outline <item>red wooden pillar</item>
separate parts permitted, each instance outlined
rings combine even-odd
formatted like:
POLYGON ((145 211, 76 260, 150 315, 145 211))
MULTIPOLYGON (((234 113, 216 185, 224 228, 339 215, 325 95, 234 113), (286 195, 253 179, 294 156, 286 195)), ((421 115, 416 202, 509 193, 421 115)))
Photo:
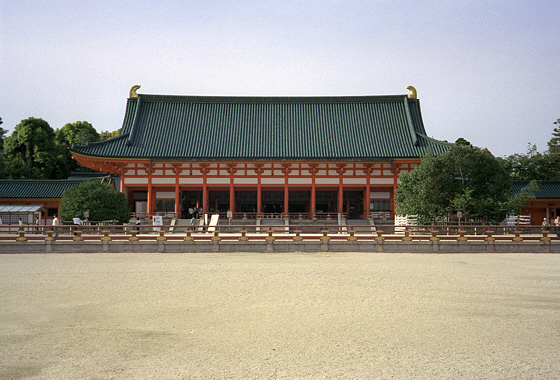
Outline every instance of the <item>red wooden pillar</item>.
POLYGON ((148 186, 147 203, 147 207, 148 217, 152 216, 155 210, 155 206, 154 201, 155 195, 152 184, 152 172, 151 163, 149 168, 147 168, 148 174, 148 186))
POLYGON ((337 212, 340 214, 344 213, 343 212, 343 180, 344 166, 340 165, 337 170, 339 174, 339 187, 338 191, 337 208, 337 212))
POLYGON ((372 169, 371 167, 367 167, 365 170, 366 178, 366 184, 364 200, 364 219, 368 219, 370 214, 370 200, 371 194, 370 181, 370 177, 372 169))
POLYGON ((208 213, 208 189, 206 181, 206 177, 204 174, 203 185, 202 203, 203 205, 203 213, 208 213))
POLYGON ((284 189, 284 213, 288 214, 289 212, 289 195, 288 178, 286 174, 286 179, 284 189))
POLYGON ((258 179, 257 190, 257 214, 261 215, 260 214, 262 211, 262 190, 260 180, 260 175, 258 179))
POLYGON ((175 214, 176 218, 180 218, 181 216, 180 192, 179 187, 179 176, 180 168, 176 166, 172 169, 175 173, 175 214))
POLYGON ((229 197, 229 209, 232 213, 236 211, 235 203, 235 199, 234 178, 234 173, 236 172, 235 165, 233 164, 228 164, 228 170, 230 174, 230 178, 229 197))
POLYGON ((311 217, 313 218, 315 214, 316 210, 316 191, 314 175, 312 180, 311 197, 311 202, 310 209, 311 217))
POLYGON ((394 197, 396 193, 396 190, 398 186, 398 175, 400 171, 400 169, 398 165, 392 169, 393 175, 393 187, 390 202, 390 208, 392 213, 394 213, 394 197))
POLYGON ((291 171, 290 166, 290 164, 283 164, 283 169, 282 169, 285 175, 284 194, 284 213, 287 214, 289 213, 289 181, 288 176, 291 171))
POLYGON ((255 171, 257 175, 257 216, 258 218, 262 211, 262 192, 261 175, 262 169, 261 165, 257 164, 256 163, 255 171))
POLYGON ((233 178, 230 184, 229 197, 229 210, 233 212, 235 212, 235 192, 233 182, 233 178))
POLYGON ((311 195, 311 203, 310 208, 311 218, 315 217, 316 207, 316 192, 315 177, 317 170, 317 165, 315 164, 310 164, 311 168, 309 170, 312 176, 311 195))

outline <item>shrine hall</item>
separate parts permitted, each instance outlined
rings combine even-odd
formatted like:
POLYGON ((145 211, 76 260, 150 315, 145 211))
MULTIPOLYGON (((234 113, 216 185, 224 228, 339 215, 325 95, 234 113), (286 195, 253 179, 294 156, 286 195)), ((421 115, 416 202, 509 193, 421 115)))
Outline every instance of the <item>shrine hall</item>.
POLYGON ((436 155, 445 152, 452 144, 428 137, 423 123, 419 100, 413 87, 406 87, 411 93, 400 95, 366 96, 276 97, 187 96, 137 94, 138 85, 130 90, 120 135, 109 140, 71 147, 73 157, 81 164, 92 169, 117 175, 120 181, 120 190, 126 194, 132 212, 149 216, 159 214, 181 218, 189 217, 189 208, 202 208, 203 213, 220 213, 255 218, 301 216, 305 218, 320 218, 340 213, 350 219, 391 219, 394 215, 394 197, 400 176, 418 166, 422 157, 431 152, 436 155))

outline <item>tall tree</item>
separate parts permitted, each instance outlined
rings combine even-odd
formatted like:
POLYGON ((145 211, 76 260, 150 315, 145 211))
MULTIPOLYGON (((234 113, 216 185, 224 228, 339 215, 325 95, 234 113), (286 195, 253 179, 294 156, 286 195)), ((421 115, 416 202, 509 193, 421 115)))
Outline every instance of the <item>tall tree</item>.
POLYGON ((20 122, 15 128, 12 134, 5 141, 5 153, 10 156, 19 156, 21 163, 31 169, 37 165, 45 166, 49 164, 52 157, 51 153, 54 146, 54 131, 45 120, 31 117, 20 122))
POLYGON ((462 143, 450 148, 447 152, 436 157, 429 156, 423 159, 421 164, 411 172, 401 176, 401 183, 397 189, 396 198, 396 209, 399 214, 418 214, 420 222, 426 224, 434 222, 437 218, 451 212, 468 212, 486 222, 496 222, 502 220, 505 216, 511 196, 511 187, 508 173, 503 163, 492 155, 488 150, 478 148, 462 143))
MULTIPOLYGON (((0 156, 3 152, 3 147, 4 137, 7 132, 7 130, 1 127, 0 128, 0 156)), ((3 123, 1 116, 0 119, 0 125, 4 124, 3 123)))
POLYGON ((7 158, 6 165, 7 178, 49 178, 54 179, 67 177, 69 173, 69 167, 65 159, 63 150, 54 141, 55 133, 48 123, 44 119, 30 117, 30 118, 23 120, 16 126, 12 134, 5 139, 4 144, 4 152, 7 158))
POLYGON ((121 129, 119 129, 115 131, 102 131, 100 134, 100 139, 101 141, 106 140, 119 136, 120 134, 121 129))
POLYGON ((93 171, 90 169, 84 167, 72 158, 70 151, 67 149, 75 145, 84 145, 90 142, 95 142, 100 140, 100 136, 92 124, 86 121, 77 121, 73 123, 67 123, 61 128, 56 130, 55 135, 55 139, 57 143, 62 149, 62 157, 70 171, 93 171))
POLYGON ((77 121, 73 123, 67 123, 61 128, 56 130, 55 134, 57 143, 63 146, 70 147, 75 144, 80 145, 84 145, 90 142, 95 142, 100 140, 100 136, 99 134, 92 124, 86 121, 77 121))
POLYGON ((538 152, 536 145, 529 144, 529 148, 525 154, 515 154, 511 155, 506 158, 512 179, 519 180, 560 180, 560 118, 553 123, 557 126, 553 129, 552 136, 548 143, 548 149, 545 153, 538 152))

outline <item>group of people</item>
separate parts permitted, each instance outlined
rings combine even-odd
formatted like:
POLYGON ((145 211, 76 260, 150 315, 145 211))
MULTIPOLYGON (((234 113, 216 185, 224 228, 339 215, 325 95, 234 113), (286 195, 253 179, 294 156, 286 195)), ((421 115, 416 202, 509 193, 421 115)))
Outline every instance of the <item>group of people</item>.
MULTIPOLYGON (((557 236, 559 236, 560 238, 560 216, 557 216, 556 219, 554 219, 551 225, 554 225, 556 228, 557 236)), ((548 220, 546 217, 543 219, 542 226, 544 227, 549 225, 548 220)))
POLYGON ((202 207, 193 206, 188 209, 190 219, 194 218, 198 219, 201 214, 202 216, 203 211, 202 207))

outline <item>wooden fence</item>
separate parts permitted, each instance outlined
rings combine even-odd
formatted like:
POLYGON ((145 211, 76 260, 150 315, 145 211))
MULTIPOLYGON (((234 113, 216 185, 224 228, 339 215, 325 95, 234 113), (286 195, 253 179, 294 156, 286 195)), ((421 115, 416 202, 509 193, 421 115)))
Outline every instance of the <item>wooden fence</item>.
POLYGON ((410 226, 377 225, 379 226, 325 224, 260 226, 252 224, 246 225, 193 226, 111 225, 96 225, 86 226, 60 225, 55 230, 52 226, 20 225, 0 225, 0 241, 128 241, 132 242, 145 241, 289 241, 299 242, 350 241, 399 241, 403 242, 424 241, 436 242, 441 241, 471 242, 478 241, 505 241, 510 242, 539 241, 543 242, 560 241, 560 232, 558 227, 526 226, 475 226, 453 225, 429 226, 424 225, 410 226))

